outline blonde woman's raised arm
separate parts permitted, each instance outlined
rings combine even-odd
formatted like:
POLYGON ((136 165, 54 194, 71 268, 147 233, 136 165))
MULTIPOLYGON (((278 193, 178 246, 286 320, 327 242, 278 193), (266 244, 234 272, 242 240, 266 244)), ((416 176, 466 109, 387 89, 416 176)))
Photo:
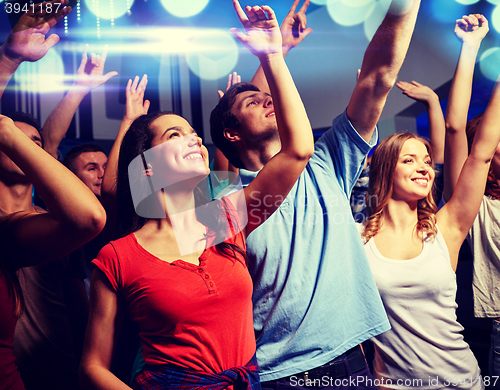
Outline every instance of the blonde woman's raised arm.
POLYGON ((444 181, 444 199, 449 200, 452 195, 463 165, 468 156, 468 146, 465 132, 472 88, 472 82, 477 54, 482 40, 488 32, 488 22, 483 15, 476 14, 465 16, 457 21, 455 27, 455 34, 462 43, 461 51, 455 73, 453 78, 445 117, 446 121, 444 181))
POLYGON ((438 223, 448 246, 452 260, 452 265, 455 269, 460 247, 476 217, 483 197, 488 174, 491 162, 500 141, 500 78, 496 83, 488 105, 475 135, 471 151, 464 164, 451 198, 437 214, 438 223))

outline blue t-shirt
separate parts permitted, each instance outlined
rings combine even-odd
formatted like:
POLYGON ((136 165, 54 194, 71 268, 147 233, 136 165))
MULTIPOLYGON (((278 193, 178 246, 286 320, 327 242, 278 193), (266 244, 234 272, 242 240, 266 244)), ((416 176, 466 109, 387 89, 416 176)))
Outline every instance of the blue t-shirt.
MULTIPOLYGON (((262 381, 276 380, 318 367, 332 360, 363 341, 391 329, 373 278, 360 237, 352 216, 349 201, 351 190, 361 171, 371 146, 362 139, 352 126, 345 112, 333 120, 333 126, 316 142, 314 155, 279 209, 247 237, 247 252, 249 259, 249 269, 253 279, 254 324, 257 341, 257 355, 262 381)), ((249 183, 258 173, 239 170, 244 185, 249 183)), ((371 142, 376 143, 376 133, 371 142)))

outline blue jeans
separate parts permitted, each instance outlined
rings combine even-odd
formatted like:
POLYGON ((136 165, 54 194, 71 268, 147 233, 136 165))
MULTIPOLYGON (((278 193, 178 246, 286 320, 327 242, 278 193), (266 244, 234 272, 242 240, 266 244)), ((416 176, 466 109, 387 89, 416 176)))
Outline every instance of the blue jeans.
MULTIPOLYGON (((496 320, 492 321, 491 341, 490 345, 489 368, 489 373, 490 377, 495 376, 500 376, 500 322, 496 320)), ((500 377, 496 382, 495 386, 490 388, 496 389, 500 389, 500 377)))
POLYGON ((361 361, 358 366, 356 372, 352 372, 351 367, 347 359, 346 353, 340 356, 334 361, 342 360, 344 364, 346 375, 342 377, 336 378, 327 375, 315 376, 313 380, 312 378, 305 379, 303 374, 292 375, 288 377, 272 381, 261 382, 262 390, 349 390, 376 390, 379 388, 374 384, 376 383, 362 354, 361 349, 357 354, 361 353, 361 361), (364 368, 363 366, 364 359, 364 368))

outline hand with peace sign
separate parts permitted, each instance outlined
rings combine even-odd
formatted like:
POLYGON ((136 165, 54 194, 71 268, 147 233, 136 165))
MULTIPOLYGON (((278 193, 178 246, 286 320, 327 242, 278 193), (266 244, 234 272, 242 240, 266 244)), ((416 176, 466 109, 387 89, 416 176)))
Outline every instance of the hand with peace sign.
POLYGON ((313 31, 311 28, 307 28, 307 19, 305 14, 311 0, 306 0, 298 12, 294 12, 301 0, 295 0, 291 8, 282 23, 280 28, 282 36, 283 43, 282 43, 284 54, 301 43, 303 39, 313 31))

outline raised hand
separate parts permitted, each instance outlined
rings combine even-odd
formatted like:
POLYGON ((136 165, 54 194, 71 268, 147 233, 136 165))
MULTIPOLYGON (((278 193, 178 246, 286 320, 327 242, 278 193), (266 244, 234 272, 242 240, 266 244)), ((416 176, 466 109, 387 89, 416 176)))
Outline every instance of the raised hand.
POLYGON ((280 28, 283 42, 282 41, 283 50, 288 51, 292 48, 296 47, 303 39, 313 31, 311 28, 307 28, 307 19, 305 13, 311 0, 306 0, 298 12, 294 12, 301 0, 294 0, 294 3, 283 21, 280 28))
MULTIPOLYGON (((226 91, 233 85, 237 84, 241 82, 241 76, 236 73, 238 72, 234 72, 229 74, 228 79, 226 90, 226 91)), ((224 96, 224 92, 220 90, 218 90, 219 98, 221 98, 224 96)))
POLYGON ((8 132, 9 128, 11 131, 15 125, 11 118, 8 117, 3 115, 0 115, 0 145, 4 144, 8 138, 8 132))
POLYGON ((150 106, 150 100, 144 100, 144 95, 147 84, 147 75, 145 74, 139 84, 139 76, 136 76, 133 81, 129 78, 126 89, 126 100, 125 111, 123 120, 132 122, 133 121, 140 116, 147 114, 150 106))
POLYGON ((106 44, 102 55, 92 53, 89 58, 88 54, 87 56, 88 46, 87 44, 82 54, 82 60, 77 72, 77 77, 75 83, 76 86, 87 91, 95 88, 101 85, 107 81, 112 77, 117 75, 119 73, 115 71, 103 75, 103 72, 108 51, 108 47, 106 44))
POLYGON ((279 27, 274 11, 268 6, 253 6, 255 7, 246 6, 244 11, 237 0, 233 0, 233 5, 237 15, 245 30, 245 34, 234 27, 229 31, 246 47, 254 54, 259 57, 271 54, 278 54, 282 55, 282 39, 279 27))
POLYGON ((481 14, 471 14, 469 15, 465 15, 460 19, 456 21, 455 29, 455 33, 458 39, 462 42, 473 43, 477 43, 479 44, 489 31, 489 25, 487 19, 481 14))
POLYGON ((69 0, 53 0, 53 1, 36 4, 36 7, 30 7, 28 12, 22 15, 17 23, 12 30, 3 46, 5 55, 12 61, 18 64, 24 61, 34 62, 42 58, 48 51, 53 46, 59 41, 59 35, 53 34, 46 38, 46 35, 54 25, 71 11, 71 7, 64 7, 69 0))
POLYGON ((428 105, 431 99, 438 99, 439 101, 437 94, 429 87, 414 81, 410 83, 402 81, 400 81, 395 85, 402 90, 404 94, 413 99, 428 105))

